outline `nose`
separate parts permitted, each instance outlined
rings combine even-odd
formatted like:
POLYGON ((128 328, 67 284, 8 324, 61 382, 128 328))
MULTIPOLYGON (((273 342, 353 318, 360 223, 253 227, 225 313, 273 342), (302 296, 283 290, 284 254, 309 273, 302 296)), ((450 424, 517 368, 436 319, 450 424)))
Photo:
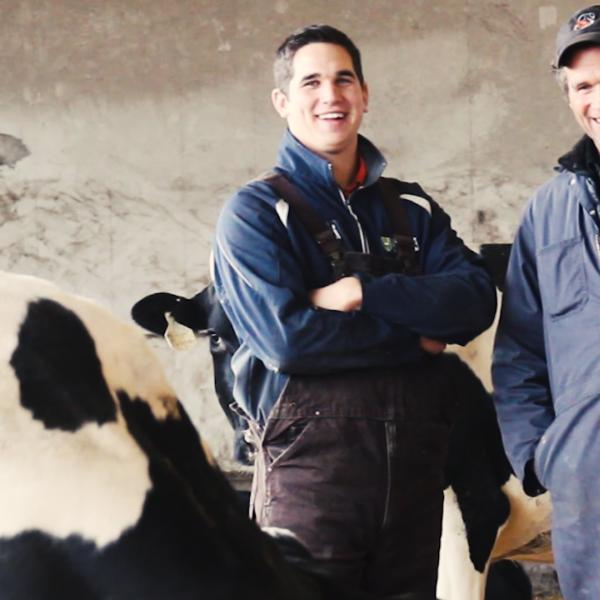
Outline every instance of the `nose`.
POLYGON ((340 97, 340 91, 338 87, 335 82, 331 81, 325 81, 321 86, 321 101, 328 104, 332 104, 336 102, 340 97))

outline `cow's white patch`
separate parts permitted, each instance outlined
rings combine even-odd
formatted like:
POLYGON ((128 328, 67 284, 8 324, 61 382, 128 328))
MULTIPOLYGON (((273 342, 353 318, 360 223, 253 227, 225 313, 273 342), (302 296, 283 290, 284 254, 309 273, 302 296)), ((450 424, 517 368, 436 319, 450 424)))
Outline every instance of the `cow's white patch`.
POLYGON ((114 541, 127 529, 135 524, 141 515, 146 494, 151 487, 147 458, 128 433, 121 417, 118 422, 101 426, 89 424, 73 433, 46 429, 42 422, 33 419, 31 412, 17 405, 19 396, 18 383, 10 373, 2 371, 0 389, 0 490, 0 537, 16 535, 27 530, 39 530, 59 538, 78 535, 100 547, 114 541))
POLYGON ((289 205, 284 199, 279 199, 275 206, 277 214, 279 218, 283 225, 287 228, 288 219, 289 211, 289 205))
POLYGON ((523 490, 521 482, 513 475, 502 488, 510 503, 510 519, 500 530, 497 541, 492 551, 492 559, 510 558, 518 560, 527 560, 539 562, 553 562, 553 556, 550 547, 542 547, 535 545, 527 550, 521 551, 540 535, 550 530, 552 509, 550 496, 549 492, 534 498, 527 495, 523 490))
POLYGON ((409 201, 421 207, 431 216, 432 211, 430 202, 425 198, 416 195, 410 194, 401 194, 401 198, 405 200, 409 201))
POLYGON ((139 398, 148 404, 156 418, 162 420, 168 417, 179 417, 176 395, 168 383, 161 365, 156 357, 149 348, 142 332, 131 325, 116 320, 109 312, 90 301, 79 297, 63 296, 56 299, 64 305, 75 311, 93 337, 102 366, 104 376, 113 394, 120 390, 124 391, 132 398, 139 398))
POLYGON ((436 597, 440 600, 483 600, 485 591, 485 584, 487 573, 482 574, 475 569, 470 559, 465 523, 458 505, 457 496, 449 486, 444 492, 442 531, 437 589, 436 597))
POLYGON ((118 405, 116 394, 121 391, 148 404, 155 417, 160 420, 179 417, 176 397, 165 378, 160 364, 146 343, 143 334, 134 327, 116 320, 109 312, 88 300, 65 294, 52 284, 32 277, 0 273, 2 296, 0 312, 0 536, 11 536, 34 528, 60 538, 75 534, 102 546, 116 539, 139 519, 151 482, 148 471, 148 459, 128 431, 118 405), (84 323, 94 340, 104 375, 117 407, 117 421, 102 425, 88 424, 74 432, 48 429, 20 404, 18 382, 9 361, 17 345, 19 327, 26 314, 28 302, 47 297, 74 311, 84 323))

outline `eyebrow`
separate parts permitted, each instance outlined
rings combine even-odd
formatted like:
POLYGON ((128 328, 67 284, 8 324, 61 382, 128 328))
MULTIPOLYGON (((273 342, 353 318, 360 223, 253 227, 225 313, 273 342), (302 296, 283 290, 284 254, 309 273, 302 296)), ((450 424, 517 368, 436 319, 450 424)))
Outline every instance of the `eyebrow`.
MULTIPOLYGON (((344 69, 336 72, 335 76, 338 77, 342 76, 349 77, 356 79, 357 77, 353 71, 348 69, 344 69)), ((300 81, 300 83, 311 80, 317 78, 321 76, 321 74, 317 72, 311 73, 304 76, 300 81)))
POLYGON ((570 86, 572 89, 576 89, 582 86, 589 85, 591 85, 590 79, 586 77, 579 80, 577 80, 570 82, 570 86))

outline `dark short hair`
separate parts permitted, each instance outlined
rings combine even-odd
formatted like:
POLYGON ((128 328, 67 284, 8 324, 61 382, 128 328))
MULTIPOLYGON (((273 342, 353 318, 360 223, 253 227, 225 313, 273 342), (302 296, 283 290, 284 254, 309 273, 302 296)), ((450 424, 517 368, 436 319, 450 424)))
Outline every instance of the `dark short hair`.
POLYGON ((311 43, 329 43, 338 45, 346 49, 351 58, 354 70, 360 83, 364 86, 364 81, 360 53, 358 49, 349 37, 341 31, 330 26, 322 24, 313 24, 295 31, 283 41, 277 50, 274 65, 274 77, 276 87, 286 92, 293 75, 293 58, 299 49, 311 43))

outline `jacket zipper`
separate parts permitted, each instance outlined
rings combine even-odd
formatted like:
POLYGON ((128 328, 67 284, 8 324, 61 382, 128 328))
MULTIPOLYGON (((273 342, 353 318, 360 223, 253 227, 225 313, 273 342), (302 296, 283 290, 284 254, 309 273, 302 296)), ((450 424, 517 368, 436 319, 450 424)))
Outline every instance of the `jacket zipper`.
MULTIPOLYGON (((349 212, 356 222, 360 240, 362 252, 366 253, 370 252, 369 244, 367 239, 365 235, 360 222, 357 216, 354 212, 348 200, 344 195, 342 190, 338 187, 334 179, 334 184, 335 184, 343 204, 349 212)), ((333 174, 332 167, 331 163, 328 163, 328 168, 333 179, 333 174)))
POLYGON ((341 189, 338 188, 339 193, 343 203, 356 222, 359 234, 361 245, 362 251, 365 253, 370 253, 368 241, 365 235, 360 222, 357 216, 354 212, 348 200, 344 195, 341 189))
POLYGON ((600 222, 597 210, 598 204, 599 206, 599 201, 595 187, 592 179, 586 176, 586 182, 589 190, 595 202, 597 208, 593 208, 587 212, 592 218, 597 229, 596 233, 594 237, 595 245, 598 256, 600 257, 600 222))

